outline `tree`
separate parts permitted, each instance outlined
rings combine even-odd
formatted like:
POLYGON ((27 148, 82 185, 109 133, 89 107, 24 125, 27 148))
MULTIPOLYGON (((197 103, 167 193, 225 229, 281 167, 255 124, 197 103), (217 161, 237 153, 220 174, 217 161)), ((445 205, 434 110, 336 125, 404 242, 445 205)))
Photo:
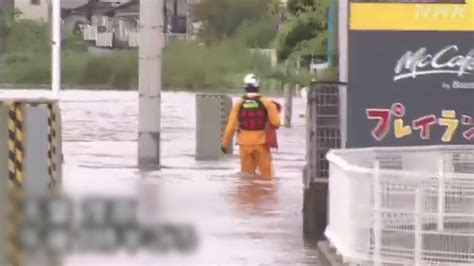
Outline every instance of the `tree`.
POLYGON ((242 42, 249 48, 270 48, 271 45, 277 34, 277 30, 276 29, 277 23, 275 18, 271 16, 265 16, 260 19, 256 21, 244 21, 238 28, 235 33, 235 37, 242 42))
POLYGON ((192 15, 195 21, 203 22, 203 26, 199 33, 200 37, 206 41, 212 41, 221 40, 234 34, 243 21, 256 20, 268 14, 268 6, 271 0, 201 0, 191 11, 192 15))
POLYGON ((329 6, 331 0, 320 0, 316 1, 310 0, 289 0, 288 7, 291 13, 295 14, 284 26, 278 37, 278 45, 277 47, 279 60, 285 60, 291 57, 296 57, 305 59, 318 58, 325 58, 327 53, 326 49, 327 45, 327 13, 329 6))
POLYGON ((318 1, 312 0, 288 0, 288 8, 289 12, 295 15, 296 15, 302 12, 307 11, 308 7, 312 7, 319 2, 321 1, 319 0, 318 1))

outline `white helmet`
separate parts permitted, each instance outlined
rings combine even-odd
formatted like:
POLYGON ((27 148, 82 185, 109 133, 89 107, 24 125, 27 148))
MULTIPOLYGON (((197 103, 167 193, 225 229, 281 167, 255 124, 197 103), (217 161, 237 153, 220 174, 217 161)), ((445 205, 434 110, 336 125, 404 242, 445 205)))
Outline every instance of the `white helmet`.
POLYGON ((245 87, 250 87, 259 88, 260 83, 258 77, 254 74, 250 73, 245 76, 243 82, 245 87))

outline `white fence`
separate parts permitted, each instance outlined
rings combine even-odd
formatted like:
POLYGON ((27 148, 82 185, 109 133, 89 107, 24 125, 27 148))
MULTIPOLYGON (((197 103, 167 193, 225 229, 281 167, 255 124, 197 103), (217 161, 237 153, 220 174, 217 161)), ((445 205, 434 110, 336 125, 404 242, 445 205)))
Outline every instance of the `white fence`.
POLYGON ((328 226, 325 233, 330 242, 347 261, 357 265, 474 265, 474 146, 462 146, 381 148, 334 150, 326 155, 330 163, 328 226))

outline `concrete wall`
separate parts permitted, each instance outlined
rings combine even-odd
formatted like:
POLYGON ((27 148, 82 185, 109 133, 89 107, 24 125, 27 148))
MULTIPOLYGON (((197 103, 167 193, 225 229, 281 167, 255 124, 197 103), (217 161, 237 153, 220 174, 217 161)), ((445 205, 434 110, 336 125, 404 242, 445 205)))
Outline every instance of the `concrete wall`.
POLYGON ((49 7, 48 5, 51 0, 36 0, 39 4, 37 5, 33 5, 32 3, 34 0, 15 0, 14 4, 16 9, 19 9, 22 13, 22 15, 18 18, 23 19, 25 19, 46 22, 48 22, 49 18, 49 7))

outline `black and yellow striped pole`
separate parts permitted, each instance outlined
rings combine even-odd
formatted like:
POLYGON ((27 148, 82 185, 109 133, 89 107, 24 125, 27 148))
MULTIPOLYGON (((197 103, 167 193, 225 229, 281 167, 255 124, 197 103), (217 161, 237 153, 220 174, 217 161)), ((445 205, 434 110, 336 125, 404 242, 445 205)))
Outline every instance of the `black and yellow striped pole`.
POLYGON ((7 227, 7 235, 8 239, 7 244, 7 256, 9 261, 12 266, 20 266, 24 264, 23 254, 19 239, 19 233, 22 221, 22 214, 18 210, 21 205, 23 197, 23 143, 23 116, 22 107, 20 104, 12 102, 7 102, 3 104, 8 109, 8 153, 9 187, 9 204, 8 213, 9 221, 7 227))
POLYGON ((48 104, 48 160, 48 174, 50 179, 48 185, 50 189, 52 189, 56 187, 56 167, 55 158, 56 150, 55 146, 56 132, 56 125, 55 116, 52 104, 48 104))
MULTIPOLYGON (((57 131, 56 122, 56 116, 54 110, 54 104, 47 104, 48 114, 48 174, 49 178, 48 185, 50 192, 53 195, 58 193, 58 187, 57 180, 58 180, 56 164, 56 129, 57 131)), ((49 266, 58 266, 62 264, 60 256, 56 255, 49 255, 48 260, 49 266)))

